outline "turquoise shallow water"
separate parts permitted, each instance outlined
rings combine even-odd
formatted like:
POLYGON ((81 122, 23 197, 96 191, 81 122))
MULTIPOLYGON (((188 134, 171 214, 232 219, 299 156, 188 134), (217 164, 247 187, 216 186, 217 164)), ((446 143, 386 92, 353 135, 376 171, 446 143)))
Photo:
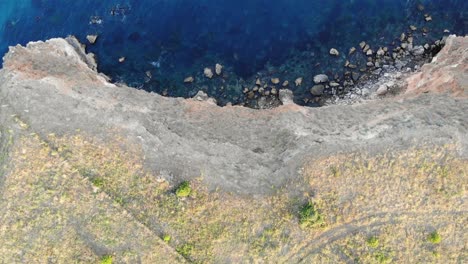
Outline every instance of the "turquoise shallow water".
POLYGON ((372 46, 389 45, 403 32, 407 31, 410 24, 428 30, 427 35, 415 34, 415 42, 422 44, 442 37, 444 30, 463 35, 468 31, 467 15, 468 1, 438 0, 431 1, 377 0, 373 1, 359 0, 350 1, 270 0, 200 0, 196 1, 182 0, 127 0, 123 1, 107 0, 0 0, 0 52, 5 53, 9 45, 24 44, 28 41, 75 35, 84 43, 87 34, 99 34, 98 41, 93 45, 88 45, 88 51, 96 53, 99 64, 99 70, 111 76, 113 80, 127 83, 132 86, 173 96, 192 96, 201 89, 218 98, 221 103, 242 101, 243 80, 251 80, 260 72, 273 71, 279 75, 298 70, 290 67, 301 67, 305 77, 320 73, 334 74, 342 72, 345 58, 332 59, 327 53, 332 46, 344 53, 364 39, 372 46), (197 82, 188 86, 181 81, 186 77, 193 76, 200 80, 204 67, 212 66, 216 63, 224 64, 227 78, 211 82, 197 82), (424 13, 432 16, 432 22, 425 21, 424 13), (125 63, 119 63, 119 57, 125 57, 125 63))

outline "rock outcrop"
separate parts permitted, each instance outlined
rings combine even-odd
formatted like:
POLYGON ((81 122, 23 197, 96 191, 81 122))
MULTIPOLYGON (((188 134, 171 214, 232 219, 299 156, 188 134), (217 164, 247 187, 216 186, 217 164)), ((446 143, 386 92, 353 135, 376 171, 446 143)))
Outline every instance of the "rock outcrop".
POLYGON ((12 115, 20 115, 33 131, 45 136, 50 133, 71 134, 78 130, 105 140, 117 133, 142 147, 147 168, 171 181, 178 181, 203 175, 205 182, 211 187, 246 194, 269 193, 273 187, 279 187, 295 181, 304 160, 339 152, 356 150, 364 148, 376 151, 390 147, 403 148, 425 142, 458 144, 461 155, 467 155, 467 139, 468 101, 461 95, 466 95, 466 60, 467 38, 457 38, 453 36, 448 38, 446 46, 432 64, 424 66, 421 72, 410 78, 407 93, 427 91, 434 91, 438 93, 419 94, 408 98, 378 100, 354 106, 330 106, 319 108, 310 108, 289 104, 270 110, 255 110, 237 106, 219 107, 208 102, 195 99, 169 98, 123 86, 117 86, 108 82, 104 75, 97 73, 93 56, 85 53, 83 48, 74 38, 49 40, 11 48, 4 58, 4 66, 0 73, 0 90, 2 123, 12 115))

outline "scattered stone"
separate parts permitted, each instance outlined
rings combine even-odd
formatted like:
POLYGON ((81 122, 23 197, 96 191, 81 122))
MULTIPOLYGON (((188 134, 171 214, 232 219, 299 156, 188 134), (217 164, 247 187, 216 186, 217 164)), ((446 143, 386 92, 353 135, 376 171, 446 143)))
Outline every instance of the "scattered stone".
POLYGON ((327 75, 323 74, 319 74, 319 75, 314 76, 313 81, 317 84, 324 83, 328 82, 329 79, 327 75))
POLYGON ((279 92, 279 99, 282 103, 284 105, 294 104, 293 97, 293 92, 291 90, 287 89, 280 89, 279 92))
POLYGON ((145 74, 147 77, 151 79, 152 77, 152 75, 151 71, 146 71, 145 74))
POLYGON ((419 56, 424 54, 425 50, 423 46, 415 46, 411 51, 411 53, 415 56, 419 56))
POLYGON ((117 60, 121 63, 123 63, 124 62, 126 58, 125 57, 121 57, 117 60))
POLYGON ((367 65, 369 67, 373 67, 374 66, 373 62, 367 62, 366 66, 367 65))
POLYGON ((401 43, 401 45, 400 45, 402 49, 407 49, 408 48, 408 44, 406 43, 401 43))
POLYGON ((86 37, 88 41, 90 44, 94 44, 96 41, 98 37, 98 35, 87 35, 87 37, 86 37))
POLYGON ((372 49, 368 49, 366 53, 367 56, 371 56, 373 53, 372 49))
POLYGON ((363 47, 363 52, 366 52, 370 49, 370 45, 366 44, 364 48, 363 47))
POLYGON ((282 85, 283 87, 287 87, 289 85, 289 81, 285 80, 282 85))
POLYGON ((361 91, 361 95, 363 96, 367 96, 371 93, 370 92, 368 88, 363 88, 361 91))
POLYGON ((249 99, 253 99, 255 96, 255 92, 251 91, 247 93, 247 98, 249 99))
POLYGON ((340 86, 340 84, 336 82, 333 81, 328 84, 332 87, 336 87, 340 86))
POLYGON ((425 16, 425 20, 428 22, 432 21, 432 17, 427 14, 425 16))
POLYGON ((351 76, 354 81, 357 81, 359 79, 360 75, 360 74, 356 72, 352 72, 352 75, 351 76))
POLYGON ((412 31, 416 31, 417 29, 417 27, 413 25, 411 25, 409 26, 412 31))
POLYGON ((366 42, 362 41, 359 45, 361 49, 364 49, 365 45, 366 47, 366 42))
POLYGON ((331 54, 329 55, 335 56, 339 56, 339 51, 337 49, 333 48, 331 49, 330 49, 329 53, 331 54))
POLYGON ((380 56, 384 56, 385 52, 381 47, 380 47, 376 53, 376 55, 380 57, 380 56))
POLYGON ((204 71, 205 78, 206 77, 210 79, 214 76, 213 72, 210 68, 205 68, 204 71))
POLYGON ((385 95, 388 91, 388 89, 386 85, 382 85, 377 89, 376 94, 380 96, 385 95))
POLYGON ((425 49, 428 50, 430 49, 430 45, 426 43, 424 46, 425 49))
POLYGON ((184 80, 184 83, 193 83, 194 82, 194 78, 192 76, 188 76, 190 77, 186 77, 184 80))
POLYGON ((223 66, 217 63, 215 66, 215 72, 217 75, 221 75, 223 67, 223 66))
POLYGON ((347 59, 344 65, 346 67, 347 67, 351 64, 350 63, 347 59))
POLYGON ((310 92, 312 95, 319 96, 323 94, 325 87, 324 85, 314 85, 310 90, 310 92))
POLYGON ((277 89, 276 88, 272 88, 271 90, 271 94, 274 95, 278 94, 277 93, 277 89))
POLYGON ((406 34, 404 33, 402 33, 400 37, 400 40, 401 42, 405 41, 406 37, 406 34))
POLYGON ((303 79, 304 78, 300 77, 295 80, 295 85, 297 86, 301 86, 303 79))
POLYGON ((257 78, 255 83, 257 86, 261 86, 262 84, 261 85, 261 80, 258 78, 257 78))
POLYGON ((274 84, 279 84, 280 83, 280 79, 278 78, 271 78, 271 82, 274 84))
POLYGON ((450 33, 451 32, 447 29, 443 29, 445 30, 442 32, 446 33, 450 33))
POLYGON ((353 64, 349 64, 348 67, 352 69, 356 69, 357 67, 357 66, 353 64))
POLYGON ((350 47, 349 54, 350 55, 352 55, 356 50, 355 46, 354 48, 353 46, 351 49, 350 47))
POLYGON ((413 37, 408 37, 408 40, 407 38, 408 43, 413 43, 414 39, 413 37))

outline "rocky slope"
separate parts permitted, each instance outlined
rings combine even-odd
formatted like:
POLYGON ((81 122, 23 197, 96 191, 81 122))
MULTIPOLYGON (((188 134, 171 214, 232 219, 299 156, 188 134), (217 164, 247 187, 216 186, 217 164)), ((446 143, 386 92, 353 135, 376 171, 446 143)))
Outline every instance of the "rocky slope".
MULTIPOLYGON (((266 206, 248 199, 256 197, 257 201, 286 194, 290 198, 317 199, 316 191, 339 184, 353 186, 358 193, 362 185, 354 185, 360 177, 328 183, 321 172, 312 172, 323 167, 337 174, 335 167, 327 167, 331 157, 341 158, 343 163, 360 164, 347 154, 357 153, 369 160, 387 154, 389 161, 401 154, 441 148, 450 161, 429 158, 426 161, 450 164, 455 161, 461 177, 450 178, 454 186, 466 184, 466 159, 468 156, 468 38, 449 36, 446 46, 431 64, 422 67, 421 71, 407 79, 407 89, 396 96, 391 95, 355 105, 333 105, 319 108, 300 107, 292 103, 283 90, 284 105, 271 110, 255 110, 236 106, 220 107, 201 95, 191 99, 161 97, 155 94, 109 83, 104 75, 97 73, 93 57, 73 38, 30 43, 26 47, 13 46, 4 58, 3 69, 0 71, 1 162, 5 165, 1 171, 2 208, 10 208, 0 215, 0 219, 9 220, 2 227, 3 238, 12 246, 2 246, 0 253, 18 249, 19 253, 10 253, 7 260, 35 259, 40 253, 32 253, 22 247, 38 244, 30 237, 22 245, 7 239, 15 219, 38 219, 41 228, 47 229, 45 217, 19 215, 11 218, 16 208, 30 206, 28 200, 21 200, 24 195, 20 190, 49 184, 51 192, 61 188, 60 180, 52 177, 47 184, 34 181, 32 175, 42 175, 46 167, 60 168, 53 171, 66 175, 77 173, 89 184, 82 187, 79 182, 72 182, 74 189, 59 192, 82 193, 90 203, 69 208, 52 195, 49 202, 40 202, 43 211, 49 206, 67 219, 80 219, 77 215, 90 213, 93 206, 104 206, 107 215, 117 221, 111 221, 107 230, 110 237, 119 237, 121 239, 114 245, 99 241, 100 233, 90 227, 88 231, 77 232, 86 220, 76 220, 72 232, 54 231, 54 234, 32 235, 50 241, 64 232, 71 236, 67 241, 85 241, 78 251, 89 252, 89 259, 109 254, 119 257, 123 262, 146 258, 149 261, 158 257, 152 256, 152 250, 174 259, 199 261, 206 243, 217 239, 194 242, 179 229, 171 225, 171 219, 159 213, 166 212, 164 207, 153 208, 147 195, 139 196, 131 192, 167 181, 169 190, 185 179, 209 188, 207 194, 221 192, 225 195, 235 195, 225 201, 217 201, 220 207, 228 205, 240 208, 254 216, 261 208, 275 208, 275 203, 266 206), (181 244, 174 251, 156 238, 167 232, 179 237, 172 243, 181 244), (99 163, 99 159, 113 161, 108 164, 126 164, 118 173, 99 163), (145 243, 137 243, 130 238, 130 232, 141 233, 145 243), (89 143, 102 150, 99 154, 85 151, 89 143), (94 201, 96 190, 88 186, 104 190, 103 197, 94 201), (132 175, 154 175, 142 183, 132 175), (117 201, 124 211, 113 212, 112 200, 117 201), (141 216, 140 213, 154 208, 153 216, 141 216), (325 183, 321 185, 308 177, 316 177, 325 183), (114 158, 113 153, 125 153, 114 158), (73 138, 84 138, 81 142, 73 138), (15 185, 27 181, 26 185, 15 185), (122 226, 128 226, 128 230, 123 230, 122 226)), ((293 239, 284 245, 279 241, 279 253, 264 252, 258 256, 282 256, 285 260, 296 262, 307 256, 314 260, 325 249, 316 243, 307 243, 303 230, 290 226, 295 221, 288 217, 287 231, 293 239), (291 247, 298 238, 304 244, 291 247)), ((210 244, 210 256, 219 256, 204 262, 246 260, 242 257, 253 256, 251 240, 244 241, 238 255, 225 255, 233 240, 228 239, 218 247, 210 244)), ((457 190, 453 210, 445 212, 463 224, 460 214, 466 208, 466 190, 457 190)), ((345 228, 341 219, 347 218, 322 204, 322 211, 329 214, 329 227, 345 228)), ((329 233, 318 231, 309 237, 318 237, 326 242, 348 236, 337 231, 329 233)), ((460 237, 446 249, 460 259, 460 237)), ((384 207, 362 205, 368 212, 362 219, 377 214, 384 207)), ((401 180, 396 173, 381 179, 390 186, 401 180)), ((260 217, 254 221, 262 231, 267 227, 260 217)), ((409 209, 420 202, 400 200, 409 209)), ((354 195, 343 193, 341 199, 352 202, 354 195)), ((208 215, 222 214, 214 209, 205 209, 208 215)), ((224 230, 237 225, 223 222, 224 230)), ((385 175, 386 165, 377 162, 385 175)), ((411 165, 400 166, 419 166, 420 158, 411 165)), ((422 219, 427 215, 412 212, 422 219)), ((430 211, 431 205, 419 205, 430 211)), ((378 179, 373 189, 380 189, 378 179)), ((47 191, 35 189, 38 195, 47 191)), ((17 235, 28 237, 26 233, 18 233, 17 235)), ((393 256, 404 260, 405 256, 393 256)), ((192 210, 198 201, 193 201, 192 210)), ((462 228, 458 225, 452 231, 462 228)))

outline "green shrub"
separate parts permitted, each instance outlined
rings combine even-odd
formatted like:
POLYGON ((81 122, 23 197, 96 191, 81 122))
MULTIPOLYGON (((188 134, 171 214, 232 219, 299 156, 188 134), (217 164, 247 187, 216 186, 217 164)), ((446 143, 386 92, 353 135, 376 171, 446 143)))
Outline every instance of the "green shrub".
POLYGON ((179 197, 185 197, 189 196, 192 190, 188 181, 183 181, 176 190, 176 196, 179 197))
POLYGON ((166 235, 163 236, 163 241, 167 242, 166 243, 170 242, 171 238, 171 236, 166 234, 166 235))
POLYGON ((436 231, 435 231, 431 233, 428 238, 428 241, 434 244, 439 244, 441 242, 442 238, 440 234, 436 231))
POLYGON ((176 252, 178 252, 178 253, 186 258, 188 258, 190 254, 193 249, 193 246, 189 244, 186 244, 176 247, 176 252))
POLYGON ((369 238, 368 237, 367 242, 366 240, 368 246, 373 248, 377 248, 379 244, 379 241, 377 237, 373 236, 369 238))
POLYGON ((380 263, 387 263, 391 262, 391 259, 382 252, 379 252, 374 255, 374 256, 377 262, 380 263))
POLYGON ((324 222, 323 216, 316 210, 314 203, 310 202, 308 202, 308 203, 301 207, 301 208, 299 212, 299 223, 301 227, 318 227, 323 226, 324 222))
POLYGON ((112 256, 106 256, 102 257, 102 258, 100 262, 100 264, 111 264, 113 263, 113 259, 112 256))

